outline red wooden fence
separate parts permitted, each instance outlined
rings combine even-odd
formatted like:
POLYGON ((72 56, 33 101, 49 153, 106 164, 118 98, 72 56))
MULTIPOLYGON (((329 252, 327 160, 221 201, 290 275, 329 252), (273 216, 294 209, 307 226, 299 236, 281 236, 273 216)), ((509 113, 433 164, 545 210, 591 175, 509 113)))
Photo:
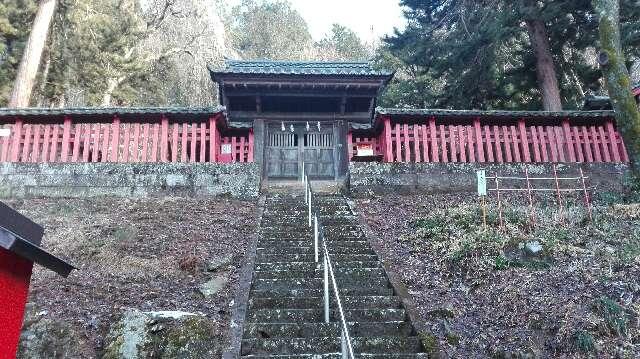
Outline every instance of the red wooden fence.
POLYGON ((602 124, 580 125, 564 120, 552 125, 540 125, 530 124, 522 120, 507 125, 483 124, 479 118, 468 124, 442 124, 431 118, 416 122, 396 122, 387 117, 383 122, 382 132, 377 138, 361 137, 351 134, 349 138, 350 159, 359 143, 374 143, 375 154, 382 154, 385 162, 470 162, 493 163, 534 162, 628 162, 628 156, 621 137, 610 120, 602 124))
POLYGON ((0 162, 32 162, 36 163, 59 162, 202 162, 253 162, 253 134, 250 130, 241 135, 227 137, 221 136, 217 120, 213 118, 205 122, 183 123, 171 123, 164 117, 158 122, 136 123, 122 123, 116 116, 111 123, 73 123, 71 118, 66 118, 63 124, 28 124, 18 120, 11 126, 11 135, 7 137, 0 137, 0 162), (230 153, 225 155, 221 151, 222 144, 231 144, 230 153))

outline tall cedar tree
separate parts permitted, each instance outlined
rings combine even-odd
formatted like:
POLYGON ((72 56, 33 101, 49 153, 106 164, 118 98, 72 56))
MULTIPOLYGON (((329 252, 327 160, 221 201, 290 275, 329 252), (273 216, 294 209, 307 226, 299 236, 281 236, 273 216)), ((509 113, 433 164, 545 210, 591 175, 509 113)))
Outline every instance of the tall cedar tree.
MULTIPOLYGON (((557 108, 557 104, 544 106, 541 88, 555 88, 554 84, 544 87, 540 83, 558 81, 561 100, 564 108, 579 108, 586 92, 600 92, 600 74, 591 54, 597 35, 597 23, 589 0, 562 1, 498 0, 403 0, 402 4, 406 6, 407 28, 387 39, 379 57, 384 62, 395 56, 403 66, 398 79, 392 85, 382 101, 387 105, 404 105, 455 108, 499 109, 526 109, 533 110, 557 108), (543 43, 532 48, 531 33, 548 33, 538 38, 548 40, 548 47, 543 43), (399 87, 419 90, 406 93, 398 91, 399 87), (547 68, 537 72, 541 63, 547 68)), ((629 59, 640 59, 640 25, 640 7, 634 6, 635 0, 623 0, 622 29, 627 29, 623 41, 625 51, 629 59)))

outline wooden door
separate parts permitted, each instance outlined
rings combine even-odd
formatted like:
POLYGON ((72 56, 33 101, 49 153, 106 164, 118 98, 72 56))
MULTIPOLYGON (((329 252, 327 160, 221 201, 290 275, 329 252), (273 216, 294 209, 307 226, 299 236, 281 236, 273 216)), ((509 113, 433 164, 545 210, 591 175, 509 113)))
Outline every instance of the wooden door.
POLYGON ((266 148, 266 170, 268 178, 298 178, 299 174, 299 154, 298 133, 279 131, 270 131, 268 135, 268 142, 266 148))
POLYGON ((333 179, 335 176, 335 162, 334 153, 335 145, 333 128, 329 128, 325 130, 309 132, 304 134, 303 153, 303 158, 305 166, 305 171, 310 177, 315 178, 333 179))

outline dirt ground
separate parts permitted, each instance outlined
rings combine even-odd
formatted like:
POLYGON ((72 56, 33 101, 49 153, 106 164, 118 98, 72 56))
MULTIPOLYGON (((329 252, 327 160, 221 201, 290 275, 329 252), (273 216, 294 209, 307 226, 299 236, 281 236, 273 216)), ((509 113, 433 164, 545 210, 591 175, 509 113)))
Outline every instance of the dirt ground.
POLYGON ((369 225, 374 246, 388 266, 398 275, 415 306, 423 343, 436 358, 640 358, 640 331, 638 323, 640 308, 640 204, 597 201, 592 222, 588 220, 588 213, 578 199, 561 207, 551 200, 537 202, 533 222, 529 219, 531 212, 523 199, 506 199, 503 218, 505 226, 501 226, 495 199, 490 199, 485 229, 477 195, 387 195, 380 197, 356 200, 360 214, 369 225), (535 253, 535 242, 541 246, 542 251, 535 253))
POLYGON ((45 227, 44 248, 80 267, 67 280, 40 268, 36 269, 32 281, 30 299, 39 314, 53 319, 69 322, 77 336, 76 340, 85 344, 73 358, 99 357, 104 345, 103 341, 110 325, 118 320, 127 307, 147 311, 183 311, 204 314, 216 323, 217 335, 226 336, 230 313, 230 306, 249 239, 256 230, 256 203, 222 199, 143 199, 101 198, 97 199, 38 199, 9 201, 8 204, 45 227), (230 255, 233 259, 229 266, 220 270, 228 275, 229 283, 218 294, 206 299, 197 291, 198 286, 219 273, 209 273, 206 268, 208 261, 230 255))

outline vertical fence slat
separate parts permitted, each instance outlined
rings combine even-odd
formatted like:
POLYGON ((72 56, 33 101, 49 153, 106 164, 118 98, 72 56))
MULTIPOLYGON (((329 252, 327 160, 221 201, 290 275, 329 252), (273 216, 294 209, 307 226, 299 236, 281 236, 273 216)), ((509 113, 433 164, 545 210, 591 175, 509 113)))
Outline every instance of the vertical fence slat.
POLYGON ((530 148, 529 144, 530 144, 524 119, 520 119, 518 122, 520 141, 522 153, 522 157, 525 163, 530 163, 531 161, 530 148))
POLYGON ((603 126, 598 126, 598 130, 600 137, 600 142, 602 146, 602 150, 604 157, 604 161, 607 162, 611 162, 611 158, 607 143, 606 137, 603 126))
POLYGON ((109 156, 110 136, 110 131, 111 125, 109 124, 104 124, 102 127, 102 133, 103 131, 102 140, 102 150, 100 154, 101 160, 101 162, 108 162, 110 158, 109 156))
POLYGON ((62 163, 68 162, 69 148, 70 142, 71 122, 71 118, 65 116, 63 124, 63 129, 61 149, 61 159, 60 159, 62 163))
POLYGON ((131 147, 131 133, 130 135, 131 128, 130 124, 125 124, 121 127, 123 127, 124 135, 122 152, 121 161, 126 163, 129 162, 130 153, 131 147))
POLYGON ((60 128, 59 125, 55 124, 53 125, 52 136, 52 144, 50 154, 49 161, 53 163, 57 161, 58 153, 58 146, 60 138, 60 134, 59 132, 60 128))
POLYGON ((394 162, 393 159, 393 152, 392 145, 393 147, 392 138, 392 133, 390 119, 388 117, 384 119, 384 140, 386 148, 385 149, 385 162, 394 162))
POLYGON ((555 162, 559 162, 557 144, 557 142, 555 138, 555 134, 554 127, 550 126, 547 126, 546 131, 547 139, 550 147, 551 157, 551 161, 555 163, 555 162))
POLYGON ((602 162, 602 159, 600 149, 599 141, 597 133, 595 126, 590 126, 589 129, 590 139, 592 147, 594 158, 594 162, 602 162))
POLYGON ((508 130, 507 126, 501 126, 502 140, 504 144, 505 152, 505 160, 508 164, 509 163, 513 162, 513 158, 511 148, 511 137, 508 130))
POLYGON ((171 162, 175 162, 174 163, 178 162, 178 150, 179 128, 179 124, 174 124, 173 127, 172 139, 170 151, 171 153, 171 162))
POLYGON ((158 160, 158 148, 160 140, 160 125, 156 123, 153 126, 152 145, 150 162, 157 162, 158 160))
POLYGON ((350 161, 353 159, 354 149, 353 135, 352 132, 349 132, 347 137, 348 159, 350 161))
POLYGON ((41 126, 40 124, 36 124, 34 125, 33 126, 33 149, 31 157, 31 162, 35 162, 34 163, 39 161, 40 149, 41 126))
POLYGON ((538 126, 537 129, 539 143, 540 147, 541 157, 543 162, 548 162, 548 138, 546 134, 545 130, 543 126, 538 126))
POLYGON ((571 127, 568 120, 563 120, 562 123, 562 127, 564 135, 565 142, 568 150, 568 157, 569 155, 568 161, 571 162, 576 162, 576 156, 573 137, 571 129, 571 127))
POLYGON ((624 162, 629 162, 629 158, 626 147, 622 138, 619 134, 620 133, 616 133, 619 143, 620 143, 622 160, 624 162))
POLYGON ((90 124, 86 124, 82 127, 84 127, 84 134, 82 152, 82 162, 86 162, 85 163, 89 162, 90 146, 90 142, 92 134, 91 131, 91 126, 90 124))
POLYGON ((496 155, 496 159, 498 163, 503 163, 504 161, 502 149, 502 137, 500 134, 499 127, 496 125, 494 125, 493 128, 494 143, 496 155))
POLYGON ((249 142, 248 147, 249 145, 248 152, 248 162, 253 163, 254 161, 254 143, 255 139, 254 138, 254 134, 252 130, 249 133, 249 142))
POLYGON ((237 150, 236 148, 237 144, 237 140, 235 136, 232 136, 231 139, 232 157, 232 162, 237 162, 236 155, 237 157, 237 150))
POLYGON ((110 146, 111 152, 111 156, 110 158, 111 162, 118 162, 119 153, 120 147, 120 128, 121 122, 118 117, 114 117, 113 121, 111 125, 112 133, 112 137, 110 146))
POLYGON ((486 146, 486 160, 491 163, 495 162, 494 153, 495 136, 492 136, 492 134, 489 125, 484 125, 486 126, 483 126, 485 136, 486 146))
POLYGON ((190 162, 196 162, 196 149, 197 129, 197 125, 198 124, 195 123, 191 124, 191 132, 190 141, 191 139, 190 146, 190 162))
POLYGON ((422 136, 423 156, 423 161, 426 162, 430 162, 429 148, 428 143, 429 145, 429 141, 427 127, 426 125, 421 125, 420 127, 420 131, 422 136))
POLYGON ((514 161, 517 162, 521 162, 521 153, 519 144, 522 140, 518 138, 518 133, 515 126, 511 125, 510 127, 514 157, 514 161))
POLYGON ((240 154, 239 152, 240 162, 242 163, 246 162, 245 159, 246 152, 245 147, 245 138, 243 135, 240 139, 240 154))
POLYGON ((457 149, 456 151, 457 143, 455 131, 455 127, 452 125, 448 125, 449 136, 449 140, 451 151, 451 161, 454 162, 458 162, 457 159, 457 149))
POLYGON ((73 142, 71 162, 73 163, 77 163, 80 161, 78 161, 80 153, 80 142, 82 138, 82 125, 80 124, 76 124, 72 127, 74 128, 73 135, 73 142))
POLYGON ((181 162, 186 163, 187 161, 187 157, 188 149, 187 151, 188 135, 188 125, 184 122, 182 126, 181 141, 181 162))
POLYGON ((404 152, 405 156, 404 157, 404 162, 408 163, 411 161, 410 150, 410 146, 409 129, 408 124, 405 123, 403 126, 404 148, 404 152))
POLYGON ((447 141, 445 129, 445 125, 440 124, 437 129, 439 133, 440 139, 441 150, 442 158, 442 162, 445 163, 449 162, 448 156, 447 141))
POLYGON ((24 135, 24 142, 21 153, 21 158, 18 160, 21 162, 29 162, 30 152, 31 141, 32 131, 32 127, 31 125, 27 125, 25 126, 24 135))
POLYGON ((480 163, 484 163, 485 162, 485 158, 484 143, 480 124, 480 120, 479 118, 475 118, 473 123, 475 135, 475 142, 476 148, 477 158, 480 163))
POLYGON ((16 120, 13 128, 12 135, 11 151, 10 160, 12 162, 18 162, 20 153, 22 139, 23 123, 21 120, 16 120))
POLYGON ((160 162, 168 162, 168 155, 169 127, 168 118, 162 115, 160 126, 160 144, 159 142, 160 148, 160 162))
POLYGON ((401 127, 399 123, 398 122, 395 126, 394 134, 395 136, 395 158, 394 162, 402 162, 401 149, 401 127))
POLYGON ((534 159, 533 157, 534 162, 538 163, 541 162, 540 149, 540 142, 539 142, 537 130, 535 126, 531 126, 531 136, 533 144, 533 151, 534 159))
POLYGON ((131 148, 132 154, 131 152, 133 162, 138 162, 140 158, 140 150, 139 146, 140 136, 140 127, 141 127, 140 123, 135 123, 134 128, 133 139, 131 148))
POLYGON ((220 146, 218 142, 218 135, 219 133, 217 123, 217 119, 212 117, 209 121, 210 125, 210 151, 209 161, 213 163, 217 162, 217 153, 220 146))
POLYGON ((207 124, 204 123, 200 124, 200 157, 199 162, 203 164, 206 160, 206 146, 207 130, 206 125, 207 124))
POLYGON ((146 123, 143 126, 143 134, 141 139, 142 141, 142 146, 141 161, 143 162, 147 162, 148 160, 148 156, 150 135, 150 124, 146 123))
POLYGON ((415 160, 416 164, 421 162, 420 143, 419 129, 419 125, 415 124, 411 127, 413 128, 414 148, 415 160))
POLYGON ((615 130, 612 121, 610 121, 610 120, 606 122, 607 133, 610 145, 611 145, 611 152, 613 161, 617 162, 621 162, 621 158, 619 150, 618 143, 615 130))
POLYGON ((463 126, 458 124, 457 128, 459 144, 460 161, 464 163, 468 162, 467 161, 466 148, 466 133, 463 126))
POLYGON ((583 138, 584 149, 586 162, 590 162, 588 163, 594 162, 594 159, 592 151, 591 142, 589 137, 589 133, 586 126, 581 126, 581 130, 583 138))
POLYGON ((583 149, 583 140, 581 140, 580 132, 578 127, 576 126, 572 126, 573 135, 576 152, 576 158, 577 162, 585 162, 584 154, 583 149))
POLYGON ((465 126, 465 131, 467 135, 467 138, 468 142, 467 142, 469 153, 468 161, 472 163, 476 162, 475 148, 474 129, 472 125, 469 125, 465 126))
POLYGON ((557 142, 558 157, 558 161, 561 162, 567 162, 567 159, 565 155, 564 146, 564 136, 562 130, 560 126, 553 126, 553 128, 556 144, 557 142))
POLYGON ((436 162, 435 163, 439 162, 439 152, 437 140, 437 135, 436 131, 435 118, 433 117, 429 119, 429 127, 431 142, 431 151, 432 149, 431 158, 432 162, 436 162))

